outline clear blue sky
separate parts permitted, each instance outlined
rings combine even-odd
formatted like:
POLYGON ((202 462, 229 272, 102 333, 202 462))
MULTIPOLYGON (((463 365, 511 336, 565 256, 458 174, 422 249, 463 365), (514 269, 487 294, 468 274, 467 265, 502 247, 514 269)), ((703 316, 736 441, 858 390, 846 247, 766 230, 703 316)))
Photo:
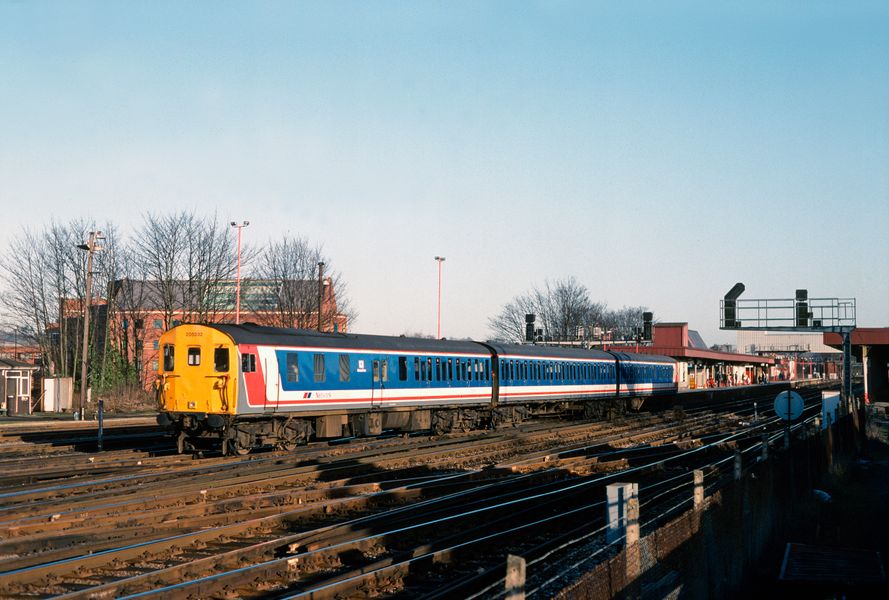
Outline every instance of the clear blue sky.
POLYGON ((435 331, 436 255, 445 255, 443 334, 485 338, 488 317, 511 297, 548 278, 573 275, 608 305, 647 304, 660 320, 686 320, 710 342, 734 340, 718 330, 718 299, 738 280, 747 284, 747 297, 783 297, 804 286, 812 296, 857 296, 860 325, 889 325, 889 2, 600 3, 594 2, 9 2, 0 0, 0 248, 22 227, 79 216, 114 220, 124 229, 139 222, 142 212, 193 208, 252 223, 245 236, 256 243, 289 231, 319 241, 348 281, 360 316, 357 331, 390 334, 435 331))

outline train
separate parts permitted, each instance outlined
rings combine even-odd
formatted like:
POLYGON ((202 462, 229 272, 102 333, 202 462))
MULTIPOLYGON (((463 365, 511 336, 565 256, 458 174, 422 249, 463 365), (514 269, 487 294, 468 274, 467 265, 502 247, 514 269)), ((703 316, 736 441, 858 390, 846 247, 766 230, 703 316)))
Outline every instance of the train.
POLYGON ((225 454, 242 455, 265 445, 289 450, 313 440, 354 436, 377 436, 384 431, 413 432, 428 430, 435 433, 509 426, 534 417, 578 413, 591 418, 609 411, 639 407, 644 397, 677 393, 677 362, 670 357, 563 347, 322 332, 247 324, 181 324, 165 332, 159 340, 158 374, 155 384, 159 409, 158 422, 176 438, 179 452, 218 448, 225 454))

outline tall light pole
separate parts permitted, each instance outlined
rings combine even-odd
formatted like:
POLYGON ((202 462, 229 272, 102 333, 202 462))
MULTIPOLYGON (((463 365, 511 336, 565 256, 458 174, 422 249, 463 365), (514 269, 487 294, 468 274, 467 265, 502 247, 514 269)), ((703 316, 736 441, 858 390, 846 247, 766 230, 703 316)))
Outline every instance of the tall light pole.
POLYGON ((104 249, 99 246, 99 240, 105 239, 100 231, 90 231, 87 243, 77 245, 77 248, 87 251, 87 259, 85 283, 85 294, 83 326, 83 337, 82 344, 79 413, 80 420, 84 420, 84 412, 88 389, 87 379, 89 358, 88 354, 89 346, 89 332, 91 300, 93 253, 104 249))
POLYGON ((442 271, 442 264, 445 260, 445 257, 441 256, 435 256, 434 258, 438 264, 438 299, 437 322, 437 339, 441 339, 441 293, 442 271))
POLYGON ((250 224, 249 221, 246 220, 239 224, 233 221, 229 224, 237 229, 237 272, 236 295, 236 324, 240 324, 240 299, 241 277, 240 273, 241 269, 241 235, 242 229, 250 224))

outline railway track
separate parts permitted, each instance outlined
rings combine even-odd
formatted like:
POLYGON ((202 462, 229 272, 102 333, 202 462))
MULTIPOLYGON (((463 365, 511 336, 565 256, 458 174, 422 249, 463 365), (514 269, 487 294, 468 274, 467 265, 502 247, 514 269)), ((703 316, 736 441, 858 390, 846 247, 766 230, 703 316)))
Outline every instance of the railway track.
POLYGON ((273 453, 243 459, 213 458, 195 462, 186 457, 150 457, 130 473, 99 478, 87 471, 32 484, 0 489, 0 586, 8 598, 70 597, 334 597, 338 595, 435 595, 446 581, 449 590, 482 590, 502 567, 505 549, 531 557, 548 553, 578 537, 578 522, 594 527, 602 517, 603 485, 632 471, 650 482, 639 486, 669 504, 668 494, 654 491, 658 481, 686 477, 695 464, 710 464, 720 446, 754 443, 771 421, 752 422, 751 401, 724 407, 734 412, 645 415, 613 423, 537 424, 484 434, 379 439, 335 446, 318 443, 289 456, 273 453))

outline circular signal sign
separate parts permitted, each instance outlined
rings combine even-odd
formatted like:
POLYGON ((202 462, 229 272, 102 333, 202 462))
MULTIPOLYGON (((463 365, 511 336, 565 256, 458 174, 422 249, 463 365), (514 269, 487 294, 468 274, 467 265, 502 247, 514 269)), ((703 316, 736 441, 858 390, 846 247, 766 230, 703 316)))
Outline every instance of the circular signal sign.
POLYGON ((775 398, 774 407, 776 413, 783 421, 793 421, 797 419, 801 416, 803 409, 803 398, 796 392, 788 390, 788 391, 779 393, 775 398))

